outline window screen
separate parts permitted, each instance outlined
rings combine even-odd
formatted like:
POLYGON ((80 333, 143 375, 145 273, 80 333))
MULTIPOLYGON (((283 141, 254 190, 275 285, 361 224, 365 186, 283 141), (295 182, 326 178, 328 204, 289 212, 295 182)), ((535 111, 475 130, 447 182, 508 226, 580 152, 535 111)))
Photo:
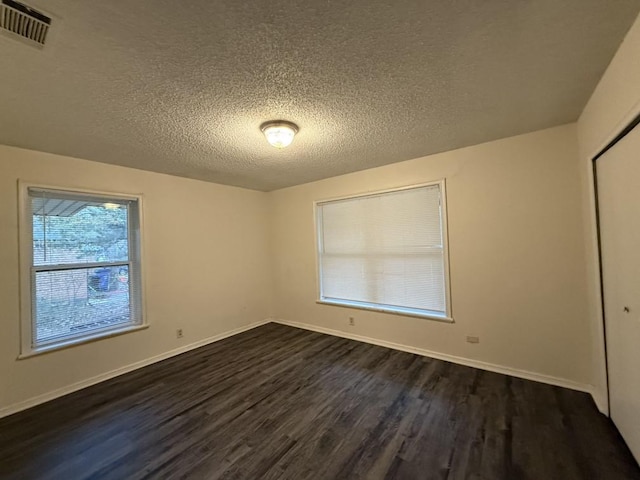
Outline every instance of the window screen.
POLYGON ((321 300, 335 303, 432 316, 447 317, 447 271, 442 183, 319 203, 317 209, 319 261, 321 300))
POLYGON ((141 290, 139 256, 139 223, 138 200, 87 195, 63 191, 28 188, 27 212, 31 235, 31 344, 33 348, 54 344, 140 324, 142 320, 140 305, 141 290))

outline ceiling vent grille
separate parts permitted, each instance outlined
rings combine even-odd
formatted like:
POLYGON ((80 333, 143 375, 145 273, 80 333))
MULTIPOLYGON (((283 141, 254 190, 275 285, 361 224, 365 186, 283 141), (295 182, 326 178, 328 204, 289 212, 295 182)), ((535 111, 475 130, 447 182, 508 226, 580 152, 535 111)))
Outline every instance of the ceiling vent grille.
POLYGON ((51 23, 51 18, 30 7, 12 0, 1 0, 0 23, 0 29, 10 32, 26 40, 31 44, 44 47, 51 23))

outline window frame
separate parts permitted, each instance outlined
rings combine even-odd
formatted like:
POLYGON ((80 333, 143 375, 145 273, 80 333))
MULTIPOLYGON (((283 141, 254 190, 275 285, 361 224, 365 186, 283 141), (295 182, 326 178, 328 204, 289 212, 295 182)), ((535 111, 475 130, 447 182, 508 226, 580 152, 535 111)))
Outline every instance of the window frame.
POLYGON ((450 280, 450 271, 447 200, 446 189, 446 178, 433 181, 380 190, 376 190, 313 201, 316 272, 316 292, 317 296, 316 303, 326 305, 357 309, 412 317, 449 323, 454 323, 452 307, 450 280), (323 297, 322 286, 322 264, 321 260, 322 250, 322 226, 320 209, 322 205, 344 200, 380 195, 425 187, 435 186, 439 186, 440 192, 441 224, 443 245, 445 305, 446 310, 443 315, 436 312, 430 313, 406 307, 389 306, 365 302, 329 299, 323 297))
POLYGON ((145 329, 149 326, 146 314, 145 301, 145 278, 143 274, 144 254, 144 242, 143 195, 137 194, 119 193, 80 188, 55 186, 18 180, 18 196, 19 270, 20 324, 20 350, 18 360, 122 334, 145 329), (70 196, 87 197, 104 199, 106 203, 117 201, 133 201, 138 204, 134 215, 128 214, 128 244, 129 260, 120 262, 93 262, 73 264, 63 264, 65 269, 75 265, 79 268, 95 268, 112 263, 117 264, 127 264, 129 268, 129 279, 139 284, 139 294, 135 299, 130 296, 130 303, 136 323, 131 323, 95 329, 85 333, 61 338, 36 344, 34 340, 35 320, 33 316, 33 306, 35 302, 35 272, 44 269, 33 265, 33 222, 30 204, 29 189, 40 190, 70 196))

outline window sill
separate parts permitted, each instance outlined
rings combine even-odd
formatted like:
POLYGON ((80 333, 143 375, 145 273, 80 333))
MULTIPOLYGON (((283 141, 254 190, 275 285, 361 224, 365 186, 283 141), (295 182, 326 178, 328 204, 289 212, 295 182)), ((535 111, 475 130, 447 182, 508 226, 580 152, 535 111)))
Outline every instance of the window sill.
POLYGON ((146 329, 150 326, 147 324, 142 324, 144 325, 125 326, 115 329, 96 332, 93 334, 76 338, 65 340, 59 342, 32 348, 28 351, 20 353, 17 358, 19 360, 68 348, 124 334, 146 329))
POLYGON ((418 318, 437 321, 447 323, 455 323, 453 318, 445 315, 422 313, 417 311, 413 312, 409 310, 395 309, 391 307, 387 308, 380 306, 376 306, 344 301, 334 301, 325 299, 323 300, 316 300, 316 304, 320 304, 350 308, 377 312, 418 318))

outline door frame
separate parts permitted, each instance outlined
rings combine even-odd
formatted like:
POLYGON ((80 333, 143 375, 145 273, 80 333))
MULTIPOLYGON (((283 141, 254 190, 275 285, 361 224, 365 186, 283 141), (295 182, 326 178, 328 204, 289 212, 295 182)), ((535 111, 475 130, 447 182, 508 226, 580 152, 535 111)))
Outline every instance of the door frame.
POLYGON ((607 345, 607 329, 605 307, 604 285, 601 234, 601 227, 598 188, 597 167, 597 161, 619 142, 636 127, 640 124, 640 114, 638 114, 608 143, 591 159, 593 185, 593 189, 595 200, 595 219, 596 225, 598 269, 600 293, 600 303, 604 348, 605 373, 608 417, 612 416, 610 409, 611 404, 609 380, 609 369, 607 345))

